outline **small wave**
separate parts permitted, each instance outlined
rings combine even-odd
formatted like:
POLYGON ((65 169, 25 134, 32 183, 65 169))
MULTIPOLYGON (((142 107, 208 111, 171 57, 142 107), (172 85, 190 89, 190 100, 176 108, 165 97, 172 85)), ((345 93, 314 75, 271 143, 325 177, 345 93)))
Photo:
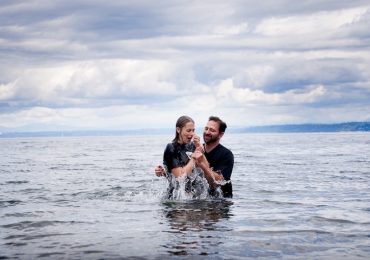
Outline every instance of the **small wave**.
POLYGON ((87 250, 82 252, 85 254, 92 254, 103 253, 106 251, 98 250, 87 250))
POLYGON ((19 200, 6 200, 4 201, 0 201, 0 208, 12 206, 18 205, 19 204, 23 202, 19 200))
POLYGON ((47 234, 31 235, 24 236, 23 240, 37 240, 50 237, 63 236, 67 236, 76 235, 73 233, 51 233, 47 234))
POLYGON ((72 249, 76 249, 85 248, 93 246, 93 244, 81 244, 83 245, 79 245, 71 246, 72 249))
POLYGON ((118 161, 126 162, 129 161, 135 161, 135 163, 137 159, 135 158, 120 158, 122 159, 118 159, 118 161))
POLYGON ((272 194, 276 192, 272 190, 260 189, 255 191, 258 193, 268 194, 272 194))
POLYGON ((40 191, 45 192, 49 192, 51 191, 42 187, 40 188, 28 188, 20 190, 20 191, 25 193, 28 194, 36 193, 37 195, 40 191))
POLYGON ((49 252, 47 253, 43 253, 38 255, 39 258, 45 258, 43 257, 48 258, 55 256, 62 256, 66 254, 62 252, 49 252))
POLYGON ((39 234, 33 235, 29 234, 19 235, 13 235, 3 238, 6 241, 17 239, 15 240, 20 240, 23 242, 15 242, 11 241, 6 243, 8 245, 13 245, 22 246, 27 245, 27 243, 23 241, 37 240, 45 238, 63 236, 69 236, 76 235, 73 233, 46 233, 44 234, 39 234))
MULTIPOLYGON (((40 215, 33 213, 35 212, 16 212, 14 213, 7 213, 3 215, 6 217, 18 217, 16 218, 21 217, 19 218, 26 217, 36 217, 40 215)), ((38 213, 42 213, 44 212, 40 212, 38 213)))
POLYGON ((49 226, 59 225, 63 225, 70 224, 68 225, 74 224, 78 224, 83 223, 85 222, 69 221, 20 221, 22 222, 18 222, 9 224, 1 225, 0 227, 4 228, 20 230, 31 229, 37 229, 49 226))
POLYGON ((288 162, 284 162, 281 164, 286 165, 299 166, 308 165, 306 163, 302 163, 288 162))
MULTIPOLYGON (((27 243, 23 242, 11 242, 3 244, 7 246, 18 247, 22 247, 27 245, 27 243)), ((6 258, 1 258, 1 257, 0 255, 0 259, 8 259, 6 258)))
POLYGON ((311 218, 312 220, 321 221, 331 222, 335 223, 339 223, 346 224, 346 223, 351 224, 370 224, 370 222, 364 221, 366 222, 351 220, 340 218, 335 218, 319 216, 315 216, 311 218))
POLYGON ((19 170, 18 171, 18 172, 23 173, 28 173, 33 172, 29 169, 21 169, 19 170))
POLYGON ((287 229, 265 230, 261 230, 260 228, 256 229, 247 228, 243 227, 241 227, 239 228, 234 229, 235 232, 243 232, 254 233, 276 235, 281 234, 279 235, 290 234, 325 234, 323 235, 327 234, 329 235, 333 233, 331 232, 318 229, 287 229))
POLYGON ((87 157, 91 155, 84 153, 77 153, 79 154, 74 154, 70 156, 73 158, 87 157))
POLYGON ((278 205, 304 205, 304 203, 298 202, 283 201, 271 200, 263 200, 260 202, 265 203, 272 203, 278 205))
POLYGON ((19 181, 7 181, 6 184, 24 184, 29 183, 29 181, 23 180, 19 181))
POLYGON ((359 159, 355 160, 349 160, 346 162, 350 164, 353 163, 369 163, 370 161, 366 159, 359 159))

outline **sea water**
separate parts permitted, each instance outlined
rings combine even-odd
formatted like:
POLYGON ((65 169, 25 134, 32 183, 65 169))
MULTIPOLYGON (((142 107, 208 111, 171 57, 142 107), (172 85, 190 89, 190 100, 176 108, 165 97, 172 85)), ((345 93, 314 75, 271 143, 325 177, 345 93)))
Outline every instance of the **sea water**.
POLYGON ((350 133, 226 134, 221 142, 234 152, 235 164, 232 176, 234 195, 233 199, 173 200, 163 200, 167 186, 167 180, 154 176, 154 167, 161 162, 164 149, 173 136, 52 137, 0 139, 0 259, 164 259, 184 258, 209 259, 370 259, 370 133, 350 133))

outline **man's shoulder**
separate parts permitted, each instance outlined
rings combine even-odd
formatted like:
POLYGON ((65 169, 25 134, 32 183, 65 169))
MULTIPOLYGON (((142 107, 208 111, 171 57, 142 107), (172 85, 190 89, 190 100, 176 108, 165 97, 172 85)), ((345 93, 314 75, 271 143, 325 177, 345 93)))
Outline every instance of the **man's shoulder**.
POLYGON ((222 158, 233 158, 234 156, 231 150, 221 144, 220 144, 216 147, 215 147, 214 151, 212 151, 214 155, 214 156, 218 156, 222 158))
POLYGON ((224 153, 233 154, 231 150, 223 145, 221 144, 219 144, 218 149, 224 153))

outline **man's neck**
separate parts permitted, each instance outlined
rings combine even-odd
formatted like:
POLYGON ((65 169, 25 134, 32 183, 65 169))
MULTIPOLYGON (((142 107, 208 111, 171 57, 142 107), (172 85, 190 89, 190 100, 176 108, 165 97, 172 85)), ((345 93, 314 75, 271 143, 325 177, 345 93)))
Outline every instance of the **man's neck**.
POLYGON ((204 145, 205 151, 208 153, 212 151, 213 149, 219 145, 219 141, 216 142, 208 143, 209 144, 205 143, 204 145))

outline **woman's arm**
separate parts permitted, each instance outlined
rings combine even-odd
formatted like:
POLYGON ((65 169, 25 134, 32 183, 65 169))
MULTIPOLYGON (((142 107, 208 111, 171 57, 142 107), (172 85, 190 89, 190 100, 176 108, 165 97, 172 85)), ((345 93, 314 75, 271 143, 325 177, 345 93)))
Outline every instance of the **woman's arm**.
POLYGON ((185 177, 186 175, 191 173, 195 165, 195 159, 193 158, 192 157, 184 167, 177 167, 172 169, 171 172, 176 178, 185 177))

